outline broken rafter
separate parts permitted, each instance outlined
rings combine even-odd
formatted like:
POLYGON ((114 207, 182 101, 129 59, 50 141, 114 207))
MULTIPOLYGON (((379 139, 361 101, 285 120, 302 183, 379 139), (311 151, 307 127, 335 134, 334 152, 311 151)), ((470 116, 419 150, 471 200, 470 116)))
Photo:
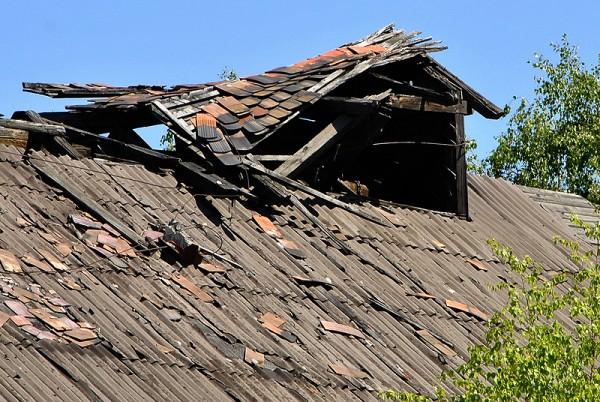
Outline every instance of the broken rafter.
POLYGON ((443 100, 447 102, 455 102, 456 100, 450 92, 440 92, 427 88, 414 85, 410 82, 405 82, 396 80, 389 77, 380 73, 370 72, 369 74, 374 77, 378 79, 383 80, 387 82, 392 83, 401 88, 405 91, 414 94, 423 96, 427 96, 438 99, 443 100))
POLYGON ((315 197, 332 204, 356 215, 384 226, 390 226, 387 222, 356 207, 323 193, 308 186, 302 184, 285 176, 279 174, 266 168, 261 165, 250 160, 246 159, 244 163, 251 168, 276 180, 281 183, 315 197))
POLYGON ((283 176, 293 177, 303 170, 312 162, 326 151, 350 129, 352 128, 363 119, 359 116, 353 116, 342 114, 329 124, 304 146, 276 169, 275 172, 283 176))

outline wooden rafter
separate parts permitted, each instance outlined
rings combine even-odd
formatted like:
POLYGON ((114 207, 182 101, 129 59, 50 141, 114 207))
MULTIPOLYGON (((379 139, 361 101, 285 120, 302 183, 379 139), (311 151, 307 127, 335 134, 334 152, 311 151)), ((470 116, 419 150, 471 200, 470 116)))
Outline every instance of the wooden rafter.
POLYGON ((284 176, 293 177, 299 173, 304 169, 312 162, 328 150, 333 145, 350 129, 356 125, 362 118, 359 116, 354 116, 342 114, 329 124, 311 140, 297 152, 279 166, 274 172, 284 176))

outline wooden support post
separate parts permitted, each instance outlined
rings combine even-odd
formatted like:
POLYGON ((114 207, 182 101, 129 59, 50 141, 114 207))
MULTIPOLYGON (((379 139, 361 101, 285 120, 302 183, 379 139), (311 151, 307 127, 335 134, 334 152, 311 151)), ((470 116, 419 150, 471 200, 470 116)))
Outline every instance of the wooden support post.
POLYGON ((463 144, 463 146, 457 147, 455 149, 456 173, 456 186, 457 208, 457 214, 466 217, 468 220, 468 197, 466 167, 466 149, 464 123, 464 116, 460 114, 455 114, 455 127, 457 144, 463 144))
POLYGON ((325 152, 351 128, 355 126, 362 118, 343 114, 336 118, 333 122, 329 124, 319 133, 303 147, 277 168, 275 172, 283 176, 294 177, 304 169, 312 162, 325 152))

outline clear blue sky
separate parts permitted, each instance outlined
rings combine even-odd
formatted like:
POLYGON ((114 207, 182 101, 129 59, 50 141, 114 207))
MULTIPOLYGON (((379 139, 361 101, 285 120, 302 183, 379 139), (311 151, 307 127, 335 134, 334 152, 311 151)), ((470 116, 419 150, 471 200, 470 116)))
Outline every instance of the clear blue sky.
MULTIPOLYGON (((170 1, 106 0, 94 2, 80 1, 4 1, 1 7, 0 40, 0 113, 10 117, 13 111, 30 109, 40 111, 61 110, 65 104, 74 104, 79 100, 54 100, 37 95, 22 93, 21 82, 82 83, 98 82, 114 85, 202 83, 218 79, 217 74, 225 66, 232 67, 241 76, 257 73, 279 66, 291 64, 360 38, 390 23, 408 31, 419 30, 448 46, 448 50, 433 55, 438 61, 500 107, 509 102, 513 95, 531 97, 534 70, 527 63, 536 51, 550 56, 549 41, 559 42, 562 33, 568 33, 571 43, 579 46, 581 56, 588 65, 596 62, 600 47, 600 0, 572 1, 513 1, 431 0, 427 2, 411 1, 250 1, 170 1)), ((478 116, 468 116, 467 135, 478 140, 482 155, 494 147, 494 137, 505 129, 506 121, 486 121, 478 116)))

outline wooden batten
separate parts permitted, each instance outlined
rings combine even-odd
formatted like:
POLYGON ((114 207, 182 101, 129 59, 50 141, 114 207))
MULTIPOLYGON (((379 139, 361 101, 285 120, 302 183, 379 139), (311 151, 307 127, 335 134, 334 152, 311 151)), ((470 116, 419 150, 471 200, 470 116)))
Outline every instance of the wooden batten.
POLYGON ((432 100, 428 100, 424 97, 411 95, 400 95, 394 94, 389 97, 387 103, 388 106, 393 108, 418 111, 446 113, 466 115, 469 111, 469 109, 466 101, 459 101, 454 104, 443 104, 432 100))

